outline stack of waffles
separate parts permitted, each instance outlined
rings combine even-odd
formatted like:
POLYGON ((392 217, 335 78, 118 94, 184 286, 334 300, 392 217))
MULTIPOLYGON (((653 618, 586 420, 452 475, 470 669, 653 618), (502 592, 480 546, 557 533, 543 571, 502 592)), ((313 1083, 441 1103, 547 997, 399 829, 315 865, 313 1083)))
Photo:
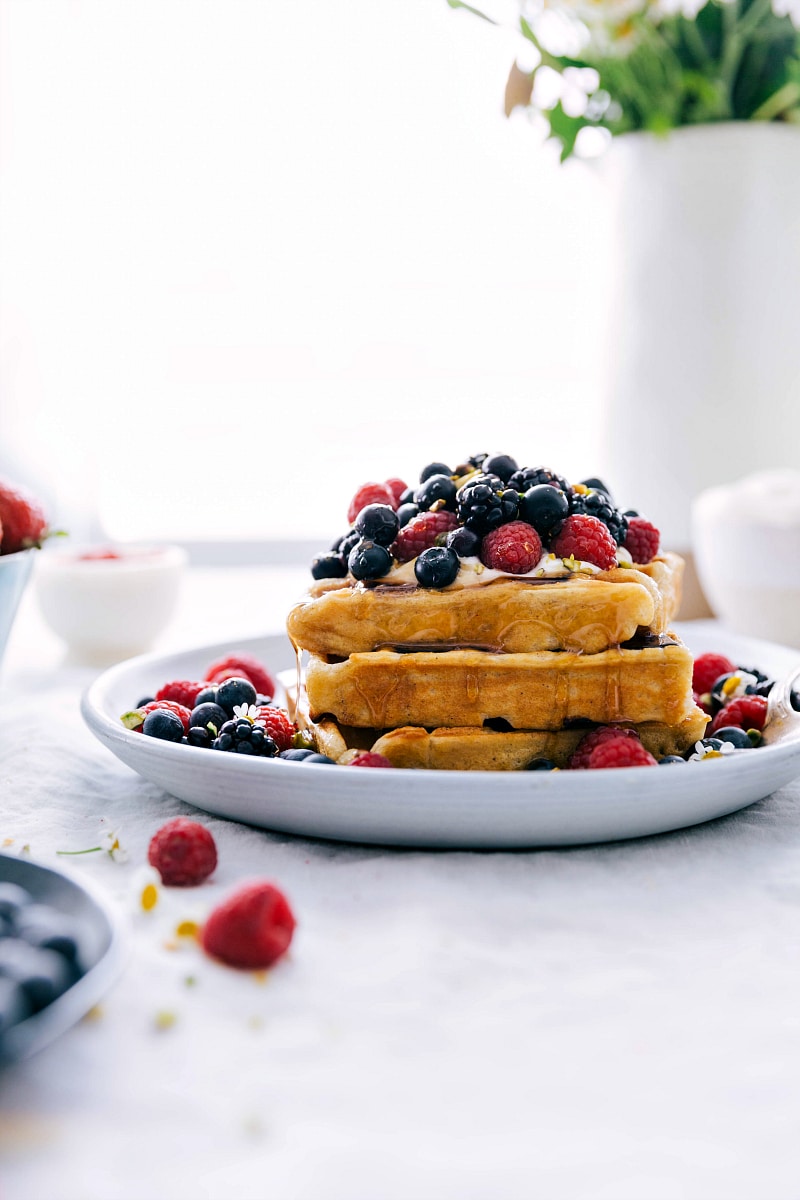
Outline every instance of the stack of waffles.
MULTIPOLYGON (((564 767, 589 727, 619 723, 636 729, 644 745, 656 758, 681 753, 703 736, 707 717, 693 702, 691 654, 670 629, 680 601, 682 560, 672 553, 654 554, 648 562, 633 562, 623 545, 612 563, 556 556, 542 537, 541 560, 528 570, 488 568, 478 555, 460 560, 454 580, 442 588, 419 583, 425 572, 392 559, 388 572, 373 578, 356 579, 351 572, 317 580, 288 616, 288 633, 298 652, 307 651, 304 681, 297 698, 297 718, 312 730, 319 750, 340 762, 365 749, 382 754, 396 767, 495 770, 523 769, 542 759, 564 767)), ((614 531, 626 533, 634 518, 627 518, 614 531)), ((456 502, 457 519, 471 512, 456 502)), ((575 503, 585 525, 586 503, 575 503)), ((631 547, 643 544, 630 536, 631 547)))

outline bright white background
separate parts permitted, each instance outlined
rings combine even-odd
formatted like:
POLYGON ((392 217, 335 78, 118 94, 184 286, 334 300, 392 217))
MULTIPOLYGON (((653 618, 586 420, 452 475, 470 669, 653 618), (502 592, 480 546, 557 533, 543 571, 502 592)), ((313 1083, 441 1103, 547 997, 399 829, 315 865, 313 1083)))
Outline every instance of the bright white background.
POLYGON ((503 88, 518 38, 434 0, 310 0, 304 4, 238 0, 2 0, 0 7, 0 468, 14 467, 53 495, 60 516, 80 535, 95 505, 108 532, 117 537, 327 538, 342 529, 348 498, 360 481, 413 472, 435 457, 453 462, 480 449, 510 451, 530 465, 547 463, 576 478, 603 469, 596 456, 607 267, 607 215, 601 183, 590 165, 559 167, 556 152, 520 112, 508 122, 502 114, 503 88))

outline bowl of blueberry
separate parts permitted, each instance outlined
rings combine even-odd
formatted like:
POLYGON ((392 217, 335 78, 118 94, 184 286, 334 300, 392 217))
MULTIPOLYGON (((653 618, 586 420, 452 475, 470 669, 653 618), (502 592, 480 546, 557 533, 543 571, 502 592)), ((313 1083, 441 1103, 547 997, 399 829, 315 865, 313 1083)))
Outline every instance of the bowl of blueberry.
POLYGON ((121 942, 117 919, 102 900, 65 874, 16 857, 0 854, 0 1066, 29 1057, 80 1020, 99 1000, 118 973, 121 963, 121 942))

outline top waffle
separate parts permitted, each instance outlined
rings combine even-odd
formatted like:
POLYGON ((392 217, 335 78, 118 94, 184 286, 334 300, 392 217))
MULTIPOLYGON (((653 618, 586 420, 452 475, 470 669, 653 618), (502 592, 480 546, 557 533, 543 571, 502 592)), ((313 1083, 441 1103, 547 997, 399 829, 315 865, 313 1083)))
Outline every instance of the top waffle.
POLYGON ((288 616, 288 632, 294 644, 319 656, 340 657, 398 647, 426 649, 472 648, 512 654, 546 651, 567 651, 596 654, 647 634, 663 634, 669 629, 679 607, 683 562, 674 554, 658 555, 659 531, 637 514, 620 512, 599 479, 573 485, 546 468, 520 468, 507 455, 478 456, 452 469, 438 462, 422 470, 419 484, 405 489, 400 479, 361 487, 350 505, 351 530, 313 563, 314 585, 288 616))

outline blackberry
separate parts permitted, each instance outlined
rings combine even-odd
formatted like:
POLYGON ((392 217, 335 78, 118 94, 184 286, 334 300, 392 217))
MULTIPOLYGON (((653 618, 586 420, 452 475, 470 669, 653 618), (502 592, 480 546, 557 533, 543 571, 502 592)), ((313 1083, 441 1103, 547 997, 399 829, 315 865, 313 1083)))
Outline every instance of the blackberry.
POLYGON ((518 463, 509 455, 497 454, 486 458, 482 465, 483 471, 488 474, 494 474, 507 483, 513 474, 518 471, 518 463))
POLYGON ((266 733, 263 727, 246 719, 229 721, 224 724, 212 744, 213 749, 221 751, 261 757, 274 758, 278 753, 278 746, 270 735, 266 733))
POLYGON ((397 516, 400 528, 403 528, 414 517, 418 515, 419 509, 415 503, 411 502, 407 502, 400 505, 397 511, 397 516))
POLYGON ((507 489, 501 480, 495 476, 483 475, 464 485, 457 493, 458 508, 457 513, 459 522, 476 533, 482 535, 516 518, 519 505, 519 494, 511 489, 507 489))
POLYGON ((433 546, 425 550, 417 557, 414 570, 417 580, 421 586, 431 588, 443 588, 453 583, 457 576, 460 568, 459 558, 455 551, 446 547, 433 546))
POLYGON ((385 547, 391 545, 395 538, 399 529, 399 523, 396 512, 388 505, 375 503, 364 506, 359 513, 355 522, 355 529, 362 539, 368 540, 385 547))
POLYGON ((538 484, 528 489, 522 497, 520 504, 520 518, 530 524, 544 540, 555 534, 569 514, 569 502, 566 494, 559 489, 547 484, 538 484))
POLYGON ((146 716, 141 730, 145 735, 172 742, 180 742, 184 736, 183 724, 179 716, 167 709, 158 709, 151 712, 146 716))
POLYGON ((186 744, 200 748, 210 748, 214 739, 214 734, 204 727, 198 726, 192 726, 188 734, 185 739, 186 744))
POLYGON ((420 474, 419 480, 420 484, 424 483, 427 479, 434 475, 442 474, 449 477, 452 473, 448 465, 441 462, 433 462, 424 467, 420 474))
POLYGON ((443 505, 439 503, 439 508, 443 507, 450 511, 455 511, 456 505, 456 485, 449 476, 442 474, 437 474, 428 477, 415 493, 415 502, 420 511, 429 511, 437 501, 444 501, 443 505))
POLYGON ((461 558, 478 557, 481 543, 481 539, 479 535, 464 526, 460 526, 446 535, 445 545, 452 550, 461 558))
POLYGON ((515 471, 511 476, 508 482, 510 487, 522 494, 532 487, 542 484, 547 484, 557 487, 565 493, 569 492, 569 485, 565 479, 548 468, 544 467, 526 468, 515 471))
POLYGON ((611 491, 603 481, 596 477, 591 477, 580 481, 581 485, 591 490, 603 492, 608 498, 609 502, 613 505, 614 501, 611 491))
POLYGON ((340 553, 328 552, 317 556, 312 560, 311 571, 313 579, 318 580, 344 577, 347 573, 347 565, 340 553))
POLYGON ((348 562, 349 570, 357 580, 365 580, 379 578, 387 574, 392 565, 392 556, 386 548, 368 540, 360 540, 350 552, 348 562))
POLYGON ((569 494, 569 501, 570 515, 583 514, 595 517, 605 524, 617 544, 622 545, 625 540, 628 529, 628 519, 619 510, 615 509, 605 493, 598 491, 581 492, 572 490, 569 494))
POLYGON ((216 703, 231 717, 234 707, 244 704, 251 705, 255 704, 257 696, 256 690, 248 680, 234 677, 226 680, 218 686, 216 703))

